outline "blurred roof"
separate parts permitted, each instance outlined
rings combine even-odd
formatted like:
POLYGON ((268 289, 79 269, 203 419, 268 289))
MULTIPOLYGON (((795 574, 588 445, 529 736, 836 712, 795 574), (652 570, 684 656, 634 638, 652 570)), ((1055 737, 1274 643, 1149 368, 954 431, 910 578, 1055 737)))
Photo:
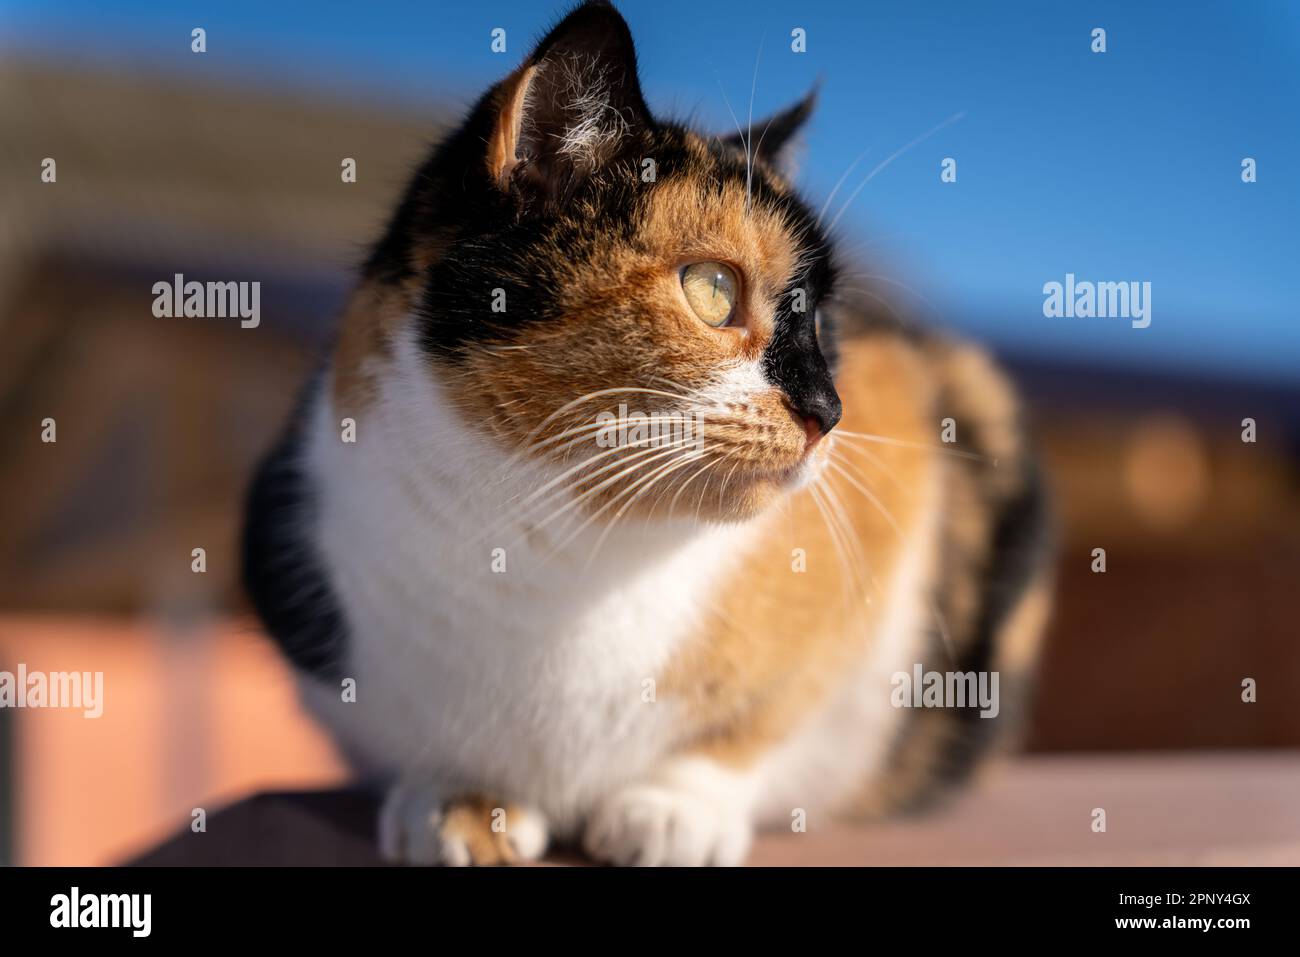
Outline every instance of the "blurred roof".
MULTIPOLYGON (((888 286, 919 291, 907 301, 977 336, 1036 355, 1294 383, 1300 380, 1300 271, 1294 268, 1300 185, 1285 164, 1300 148, 1300 5, 1283 0, 1228 5, 1219 0, 1081 5, 1011 0, 989 5, 930 0, 805 4, 713 0, 704 16, 697 0, 619 3, 633 29, 647 101, 660 113, 691 117, 701 128, 721 132, 781 109, 822 79, 821 97, 807 134, 801 179, 815 207, 832 197, 827 222, 854 196, 837 228, 888 286), (1150 280, 1158 306, 1151 328, 1134 332, 1122 323, 1046 319, 1042 286, 1069 273, 1091 281, 1150 280), (941 183, 939 163, 950 156, 960 164, 959 182, 941 183), (792 52, 789 35, 795 26, 806 30, 806 52, 792 52), (1258 182, 1241 182, 1244 157, 1258 160, 1258 182), (1092 53, 1092 29, 1107 32, 1106 53, 1092 53)), ((0 5, 0 52, 67 66, 97 62, 153 74, 164 89, 182 79, 342 100, 366 98, 384 111, 396 104, 467 102, 512 68, 570 0, 497 0, 490 4, 416 4, 371 0, 360 17, 352 5, 244 0, 195 6, 132 0, 8 0, 0 5), (208 52, 192 54, 189 34, 196 25, 207 29, 208 52), (508 31, 508 50, 493 53, 490 30, 508 31)), ((245 169, 240 150, 257 142, 219 137, 231 171, 245 169)))
POLYGON ((88 250, 101 257, 149 263, 179 259, 232 257, 258 263, 268 258, 316 268, 351 267, 384 221, 392 199, 438 127, 434 119, 288 94, 272 96, 247 91, 182 83, 171 77, 54 70, 31 63, 10 62, 0 66, 0 127, 5 133, 0 160, 3 218, 0 222, 1 259, 12 266, 18 253, 88 250), (358 182, 343 184, 340 173, 344 156, 357 160, 358 182), (49 156, 57 162, 57 183, 41 182, 42 160, 49 156))

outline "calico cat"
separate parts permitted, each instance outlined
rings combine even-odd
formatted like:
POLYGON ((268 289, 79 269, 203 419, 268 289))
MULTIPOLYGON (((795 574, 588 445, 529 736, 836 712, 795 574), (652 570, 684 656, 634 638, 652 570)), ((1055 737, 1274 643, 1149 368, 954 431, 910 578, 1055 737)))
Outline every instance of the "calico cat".
POLYGON ((823 827, 830 812, 880 813, 919 805, 962 776, 1016 725, 1049 605, 1044 498, 1011 387, 980 352, 883 317, 846 293, 829 235, 780 171, 783 152, 812 109, 812 98, 732 138, 708 137, 650 115, 639 87, 631 33, 612 5, 590 1, 565 16, 518 69, 488 91, 419 170, 362 272, 331 358, 253 484, 245 529, 245 582, 265 626, 300 673, 303 698, 365 775, 386 785, 378 840, 391 860, 474 865, 535 859, 558 840, 615 864, 740 864, 757 825, 823 827), (925 707, 898 683, 920 671, 1000 676, 997 708, 925 707))

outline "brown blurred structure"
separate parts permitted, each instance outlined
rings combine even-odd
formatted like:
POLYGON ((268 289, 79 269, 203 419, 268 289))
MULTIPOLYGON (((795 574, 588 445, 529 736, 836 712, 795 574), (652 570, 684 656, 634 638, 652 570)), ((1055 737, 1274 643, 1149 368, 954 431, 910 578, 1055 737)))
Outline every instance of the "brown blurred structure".
POLYGON ((0 608, 138 612, 185 588, 187 600, 225 609, 236 603, 234 550, 243 484, 328 337, 352 267, 379 228, 412 160, 435 131, 433 120, 380 114, 357 107, 267 97, 110 75, 79 75, 8 64, 0 72, 0 127, 7 131, 0 161, 5 217, 0 228, 0 407, 8 427, 0 445, 0 506, 5 534, 0 541, 0 608), (192 280, 260 281, 262 323, 244 330, 236 320, 154 318, 152 285, 179 272, 192 280), (207 548, 212 574, 200 580, 184 568, 192 547, 207 548), (342 158, 357 160, 358 182, 341 182, 342 158), (44 419, 55 419, 58 443, 40 441, 44 419), (41 182, 45 157, 57 161, 57 181, 41 182))
MULTIPOLYGON (((324 742, 294 714, 288 676, 250 627, 232 631, 225 622, 245 609, 238 588, 237 536, 244 484, 327 342, 352 270, 435 128, 436 119, 112 75, 55 73, 13 63, 0 68, 0 337, 0 414, 0 612, 0 668, 68 660, 76 670, 101 666, 131 698, 106 725, 0 711, 0 857, 47 863, 102 863, 156 840, 203 799, 231 799, 256 789, 331 784, 343 773, 324 742), (151 312, 153 283, 179 273, 196 280, 261 280, 262 325, 242 330, 237 321, 156 319, 151 312), (5 828, 5 764, 19 777, 17 827, 5 828), (358 183, 340 181, 342 158, 357 159, 358 183), (207 573, 191 574, 191 549, 206 549, 207 573), (40 181, 43 158, 57 160, 57 183, 40 181), (46 417, 57 421, 57 443, 40 440, 46 417)), ((1031 403, 1061 516, 1060 595, 1029 740, 1033 750, 1300 747, 1300 636, 1288 600, 1300 578, 1300 394, 1282 390, 1011 359, 1031 403), (1240 440, 1245 417, 1257 420, 1258 442, 1240 440), (1242 702, 1242 680, 1258 682, 1258 702, 1242 702), (1106 573, 1091 571, 1097 547, 1106 549, 1106 573)))
POLYGON ((251 622, 186 621, 177 617, 102 619, 60 616, 0 616, 0 668, 10 670, 21 661, 32 671, 103 671, 103 715, 88 719, 77 709, 0 710, 11 737, 10 769, 0 783, 11 789, 16 825, 8 836, 7 862, 43 865, 102 865, 121 861, 193 819, 196 809, 212 815, 222 806, 261 789, 318 787, 340 783, 347 773, 328 740, 297 708, 292 675, 251 622))
POLYGON ((1046 652, 1030 744, 1037 750, 1211 747, 1294 747, 1300 744, 1300 636, 1288 600, 1300 578, 1300 397, 1295 392, 1094 369, 1029 367, 1019 376, 1031 400, 1056 496, 1062 532, 1057 610, 1046 652), (1242 419, 1255 419, 1257 442, 1243 442, 1242 419), (1257 702, 1243 702, 1243 682, 1249 678, 1257 685, 1257 702), (1093 572, 1093 549, 1105 548, 1106 572, 1093 572))

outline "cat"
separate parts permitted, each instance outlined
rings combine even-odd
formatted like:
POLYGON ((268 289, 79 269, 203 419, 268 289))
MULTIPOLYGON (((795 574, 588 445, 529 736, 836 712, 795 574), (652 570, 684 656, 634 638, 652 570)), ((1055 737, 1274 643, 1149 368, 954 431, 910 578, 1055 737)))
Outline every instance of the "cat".
POLYGON ((377 841, 389 860, 454 865, 530 862, 558 843, 614 864, 741 864, 758 826, 823 828, 832 813, 876 815, 927 804, 1015 735, 1050 603, 1049 510, 1013 388, 980 350, 903 324, 848 291, 829 235, 783 173, 792 141, 813 110, 815 93, 745 133, 713 138, 653 116, 642 98, 630 28, 609 2, 586 2, 565 15, 515 71, 489 90, 419 169, 368 261, 342 318, 336 347, 252 484, 245 526, 244 582, 264 625, 299 673, 302 699, 364 776, 384 786, 377 841), (999 675, 997 717, 976 708, 898 692, 917 666, 945 675, 999 675))

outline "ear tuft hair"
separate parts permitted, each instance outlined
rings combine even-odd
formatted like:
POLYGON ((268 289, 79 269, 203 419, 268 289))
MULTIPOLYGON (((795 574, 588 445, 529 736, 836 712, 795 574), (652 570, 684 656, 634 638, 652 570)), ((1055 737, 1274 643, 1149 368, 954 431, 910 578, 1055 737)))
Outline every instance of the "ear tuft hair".
POLYGON ((620 155, 639 129, 654 126, 638 82, 634 44, 626 23, 613 6, 605 2, 588 2, 572 11, 548 33, 525 63, 494 91, 495 121, 487 155, 489 174, 505 192, 515 188, 548 201, 559 201, 580 182, 620 155))
POLYGON ((724 142, 742 151, 747 150, 747 140, 751 140, 752 144, 748 151, 751 157, 757 158, 780 170, 788 170, 797 135, 815 110, 820 88, 819 82, 799 101, 790 107, 764 120, 754 122, 748 131, 723 137, 724 142))

